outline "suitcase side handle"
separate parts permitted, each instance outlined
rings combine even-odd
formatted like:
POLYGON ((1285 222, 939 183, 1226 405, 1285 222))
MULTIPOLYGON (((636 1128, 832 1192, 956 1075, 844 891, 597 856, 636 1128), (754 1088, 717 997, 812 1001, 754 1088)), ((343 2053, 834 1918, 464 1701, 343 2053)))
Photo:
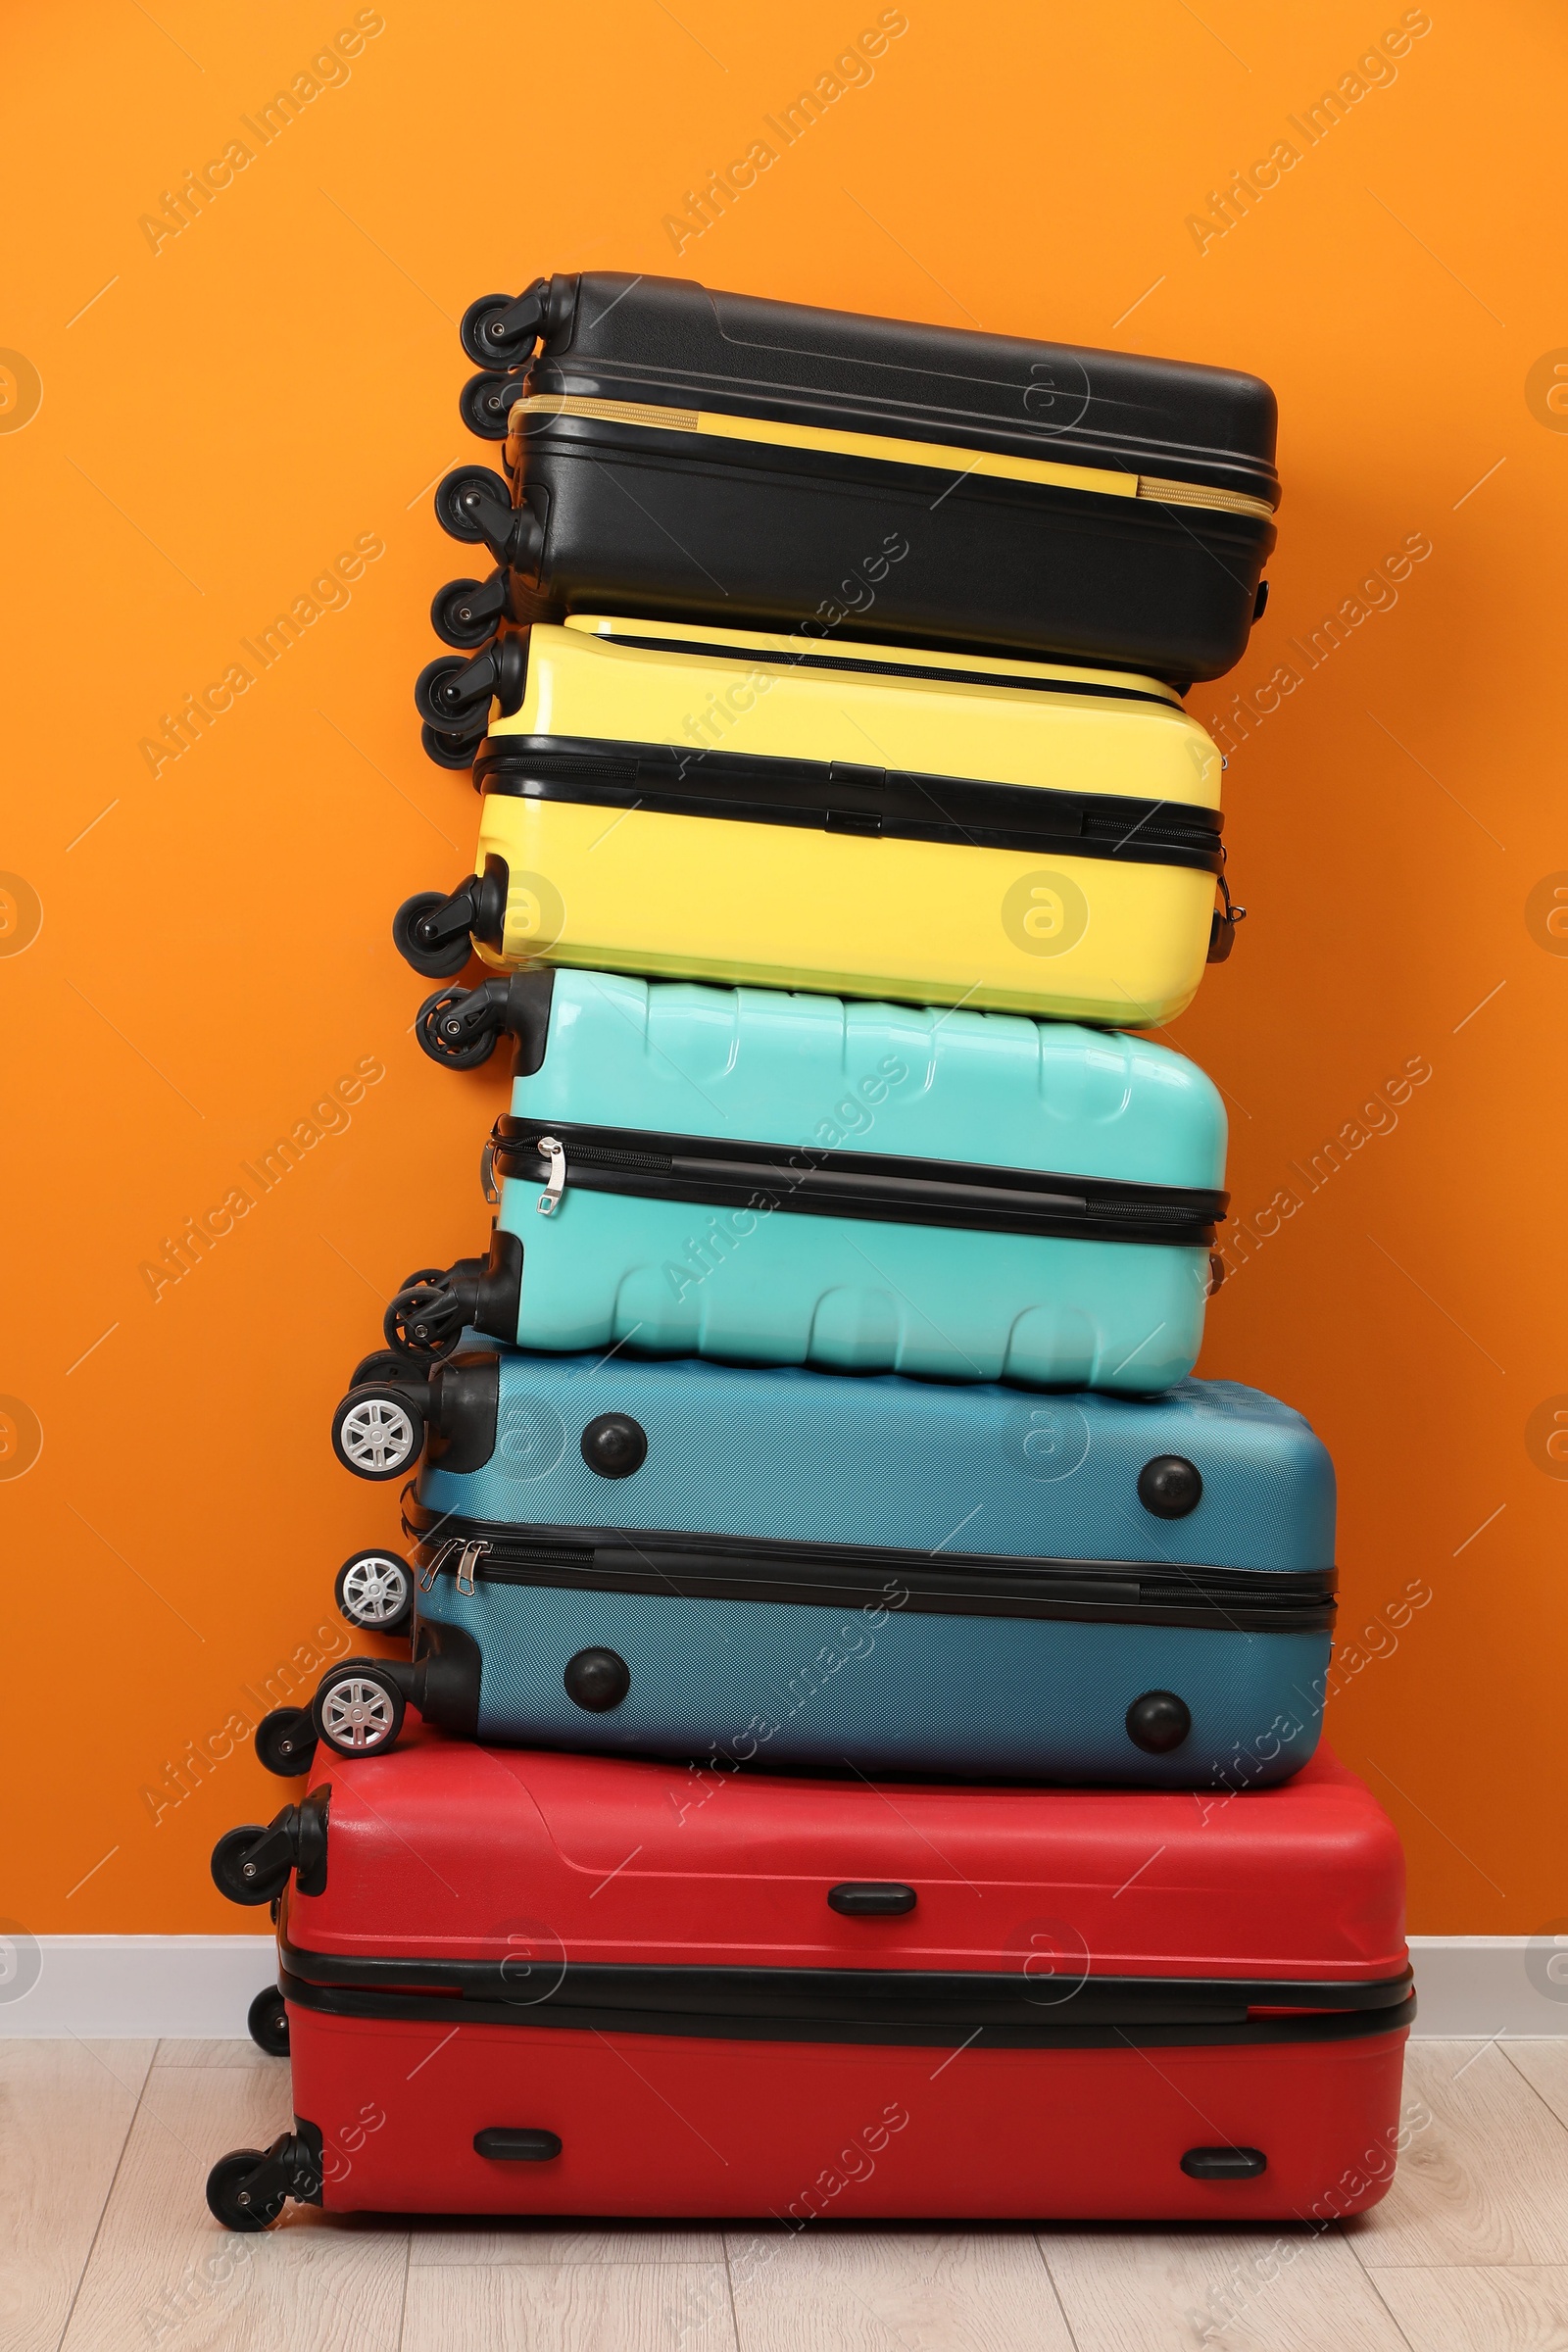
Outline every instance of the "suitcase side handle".
POLYGON ((1206 2180, 1234 2180, 1254 2179, 1265 2173, 1267 2160, 1263 2151, 1250 2147, 1208 2146, 1190 2149, 1180 2159, 1180 2170, 1191 2178, 1206 2180))
POLYGON ((563 2150, 562 2138, 549 2130, 540 2128, 492 2127, 482 2129, 474 2134, 472 2146, 478 2155, 489 2160, 508 2162, 549 2162, 560 2156, 563 2150))
POLYGON ((1236 927, 1247 918, 1248 907, 1233 903, 1224 872, 1217 876, 1218 885, 1224 901, 1223 910, 1217 906, 1212 912, 1209 943, 1205 959, 1209 963, 1219 963, 1229 959, 1235 941, 1236 927))
POLYGON ((829 1889, 827 1900, 829 1907, 847 1917, 891 1917, 906 1915, 916 1907, 917 1898, 915 1890, 906 1885, 892 1883, 846 1883, 829 1889))

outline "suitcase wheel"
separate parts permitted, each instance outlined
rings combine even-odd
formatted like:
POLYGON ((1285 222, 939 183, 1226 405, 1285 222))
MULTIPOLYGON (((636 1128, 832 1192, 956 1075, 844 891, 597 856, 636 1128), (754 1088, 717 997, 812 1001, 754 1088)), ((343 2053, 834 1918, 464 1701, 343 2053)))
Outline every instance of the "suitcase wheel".
POLYGON ((287 2058, 290 2053, 289 2025, 286 2004, 277 1986, 267 1986, 252 2000, 247 2015, 247 2028, 253 2041, 267 2054, 287 2058))
POLYGON ((406 1630, 413 1608, 413 1583, 407 1563, 397 1555, 372 1548, 354 1553, 337 1572, 333 1591, 337 1607, 350 1627, 359 1632, 395 1636, 406 1630))
POLYGON ((459 467, 438 485, 433 498, 437 521, 453 536, 466 542, 485 544, 496 564, 523 573, 536 572, 543 553, 545 530, 541 514, 526 504, 514 506, 510 487, 502 476, 485 467, 459 467))
POLYGON ((250 2180, 265 2161, 265 2151, 251 2149, 229 2152, 214 2166, 207 2179, 206 2193, 209 2210, 223 2229, 239 2232, 260 2232, 278 2219, 288 2199, 285 2187, 270 2187, 262 2193, 252 2191, 250 2180))
POLYGON ((1127 1732, 1134 1744, 1146 1753, 1162 1755, 1173 1752, 1186 1742, 1192 1728, 1191 1711, 1176 1693, 1162 1690, 1152 1690, 1135 1699, 1129 1707, 1125 1719, 1127 1732))
POLYGON ((1202 1479, 1195 1464, 1182 1456, 1162 1455, 1152 1458, 1140 1471, 1137 1482, 1138 1497, 1143 1506, 1154 1516, 1169 1519, 1185 1517, 1195 1510, 1202 1495, 1202 1479))
POLYGON ((438 657, 420 671, 415 685, 415 704, 420 717, 439 730, 453 732, 473 726, 476 716, 481 722, 488 716, 488 696, 478 697, 459 691, 456 684, 469 667, 469 662, 457 654, 438 657))
POLYGON ((488 858, 484 875, 470 874, 450 893, 428 892, 416 894, 403 903, 392 919, 393 944, 413 968, 426 976, 448 978, 462 970, 475 943, 502 948, 509 887, 506 869, 501 860, 488 858))
POLYGON ((473 1320, 477 1302, 473 1280, 482 1270, 482 1260, 462 1260, 450 1269, 428 1269, 411 1276, 389 1303, 383 1318, 383 1332, 391 1348, 408 1360, 442 1360, 458 1347, 466 1324, 473 1320), (461 1280, 465 1272, 471 1278, 466 1283, 461 1280))
POLYGON ((462 1070, 477 1067, 493 1055, 502 1025, 499 1009, 486 995, 492 984, 486 983, 476 990, 447 989, 436 992, 421 1004, 415 1025, 416 1040, 426 1055, 446 1068, 462 1070))
POLYGON ((551 281, 542 275, 519 295, 490 294, 479 298, 466 309, 459 326, 463 351, 480 367, 516 366, 529 357, 544 327, 551 295, 551 281))
POLYGON ((446 978, 462 972, 472 953, 470 936, 466 923, 451 938, 421 936, 421 928, 428 918, 450 905, 450 895, 436 890, 412 895, 397 908, 392 921, 392 940, 399 953, 415 971, 425 977, 446 978))
POLYGON ((470 768, 485 739, 483 732, 470 735, 459 735, 440 730, 426 723, 421 728, 421 745, 426 755, 433 762, 449 770, 462 770, 470 768))
POLYGON ((378 1483, 401 1475, 420 1452, 424 1438, 424 1414, 406 1389, 379 1382, 354 1389, 339 1404, 332 1421, 331 1442, 340 1463, 356 1475, 378 1483))
POLYGON ((312 1707, 312 1719, 319 1740, 336 1755, 353 1760, 388 1748, 397 1740, 405 1716, 405 1699, 392 1674, 376 1660, 352 1659, 321 1681, 312 1707))
POLYGON ((505 441, 509 428, 510 409, 525 390, 522 377, 494 372, 488 368, 468 380, 459 397, 459 413, 466 427, 479 437, 495 441, 505 441))
POLYGON ((514 298, 506 293, 493 293, 477 299, 465 311, 459 329, 462 347, 466 355, 486 368, 494 367, 500 354, 500 343, 487 332, 512 306, 514 298))
POLYGON ((475 516, 475 509, 481 502, 501 507, 510 514, 513 510, 512 491, 502 476, 487 466, 462 466, 444 477, 435 490, 433 503, 437 521, 452 537, 467 543, 480 543, 485 536, 475 516))
POLYGON ((315 1753, 317 1742, 309 1712, 296 1706, 271 1709, 257 1727, 254 1743, 258 1759, 268 1771, 284 1778, 296 1778, 308 1773, 315 1753))
POLYGON ((466 660, 457 655, 445 655, 424 665, 416 682, 414 699, 418 715, 438 731, 453 734, 470 733, 487 725, 491 701, 498 701, 502 717, 515 716, 526 691, 527 658, 526 639, 515 633, 497 637, 466 660))
POLYGON ((284 2133, 268 2150, 246 2149, 232 2151, 212 2168, 206 2185, 208 2208, 223 2229, 254 2233, 265 2230, 277 2220, 290 2196, 301 2202, 321 2202, 320 2136, 307 2124, 297 2132, 284 2133))
POLYGON ((275 1858, 270 1868, 258 1868, 251 1860, 255 1847, 270 1835, 263 1825, 250 1824, 234 1828, 220 1838, 211 1854, 211 1871, 216 1886, 230 1900, 251 1908, 270 1902, 286 1883, 291 1862, 286 1856, 275 1858))
POLYGON ((445 643, 461 650, 476 651, 489 641, 506 611, 506 588, 499 572, 484 582, 466 578, 451 581, 438 590, 429 609, 432 626, 445 643))
POLYGON ((350 1389, 388 1385, 401 1388, 409 1383, 411 1376, 407 1360, 399 1353, 389 1348, 379 1348, 361 1360, 354 1372, 348 1385, 350 1389))

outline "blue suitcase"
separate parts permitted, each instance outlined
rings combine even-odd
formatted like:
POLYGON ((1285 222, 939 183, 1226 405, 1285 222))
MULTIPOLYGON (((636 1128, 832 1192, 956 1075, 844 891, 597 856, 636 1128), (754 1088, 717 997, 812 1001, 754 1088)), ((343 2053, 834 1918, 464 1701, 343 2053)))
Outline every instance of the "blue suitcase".
POLYGON ((772 1765, 1241 1790, 1281 1781, 1306 1762, 1317 1740, 1334 1608, 1335 1486, 1329 1455, 1298 1413, 1241 1385, 1186 1381, 1158 1400, 1030 1396, 1005 1389, 672 1362, 465 1350, 401 1395, 428 1455, 405 1507, 419 1583, 413 1661, 347 1660, 318 1690, 314 1732, 342 1753, 368 1753, 395 1738, 408 1699, 428 1719, 479 1740, 772 1765))
POLYGON ((388 1310, 387 1339, 416 1353, 448 1352, 466 1328, 536 1349, 701 1356, 723 1361, 1130 1394, 1157 1394, 1191 1371, 1200 1343, 1214 1223, 1224 1212, 1225 1116, 1217 1091, 1190 1060, 1138 1037, 1019 1016, 641 979, 581 969, 534 970, 493 987, 520 1042, 512 1116, 500 1120, 487 1156, 503 1182, 491 1256, 413 1279, 388 1310))

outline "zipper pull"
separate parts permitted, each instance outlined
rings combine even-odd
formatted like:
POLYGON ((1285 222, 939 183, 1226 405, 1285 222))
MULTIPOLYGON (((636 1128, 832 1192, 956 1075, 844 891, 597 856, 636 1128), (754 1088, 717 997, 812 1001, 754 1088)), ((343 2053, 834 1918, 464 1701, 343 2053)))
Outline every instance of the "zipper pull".
POLYGON ((465 1545, 457 1568, 456 1589, 460 1594, 471 1595, 475 1591, 474 1568, 476 1561, 490 1552, 491 1544, 487 1540, 469 1540, 465 1545))
POLYGON ((463 1538, 452 1538, 443 1543, 424 1568, 420 1569, 418 1581, 420 1592, 428 1592, 434 1585, 442 1567, 453 1551, 461 1546, 463 1538))
POLYGON ((500 1204, 501 1193, 494 1174, 496 1136, 494 1131, 482 1148, 480 1162, 481 1187, 486 1203, 494 1207, 500 1204))
POLYGON ((536 1210, 545 1217, 554 1214, 564 1196, 566 1180, 565 1149, 554 1136, 540 1136, 537 1146, 540 1155, 548 1161, 550 1170, 546 1190, 536 1200, 536 1210))

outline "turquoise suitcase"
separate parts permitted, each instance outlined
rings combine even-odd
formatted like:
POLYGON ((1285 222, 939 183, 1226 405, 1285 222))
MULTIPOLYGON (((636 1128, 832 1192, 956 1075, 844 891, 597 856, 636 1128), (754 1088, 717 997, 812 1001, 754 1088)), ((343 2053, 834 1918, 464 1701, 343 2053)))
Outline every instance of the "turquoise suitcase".
POLYGON ((498 1214, 489 1256, 413 1279, 388 1309, 388 1341, 414 1355, 450 1353, 465 1327, 538 1350, 705 1357, 739 1364, 1154 1395, 1190 1373, 1200 1348, 1215 1220, 1223 1214, 1224 1113, 1217 1091, 1191 1061, 1138 1037, 1020 1016, 665 982, 565 968, 502 981, 519 1050, 512 1114, 499 1121, 485 1156, 498 1214))
POLYGON ((1310 1757, 1318 1736, 1335 1610, 1335 1477, 1327 1451, 1298 1413, 1240 1384, 1185 1381, 1157 1399, 1025 1395, 1004 1388, 670 1362, 466 1349, 403 1392, 403 1415, 424 1444, 423 1466, 403 1498, 417 1592, 411 1658, 342 1660, 319 1685, 314 1731, 341 1752, 362 1755, 394 1738, 404 1699, 444 1729, 487 1742, 720 1758, 762 1765, 1249 1790, 1285 1779, 1310 1757))

